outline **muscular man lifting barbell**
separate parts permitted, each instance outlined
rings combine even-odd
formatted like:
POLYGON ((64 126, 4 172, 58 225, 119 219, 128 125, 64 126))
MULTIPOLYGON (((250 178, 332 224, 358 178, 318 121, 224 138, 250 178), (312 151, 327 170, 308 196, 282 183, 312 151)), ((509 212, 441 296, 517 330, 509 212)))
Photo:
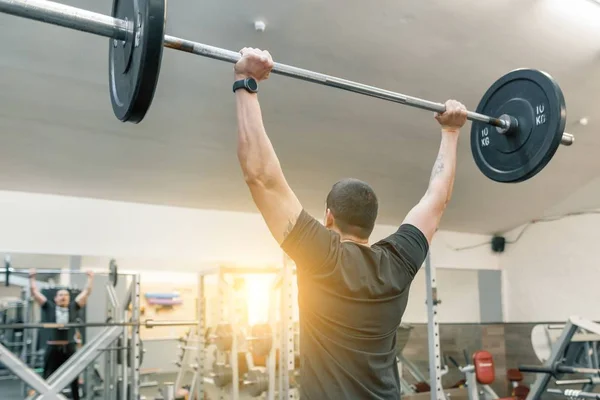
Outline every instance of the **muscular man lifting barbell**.
MULTIPOLYGON (((71 301, 70 292, 64 288, 57 291, 53 301, 48 299, 38 290, 35 279, 36 275, 36 270, 32 269, 29 274, 31 295, 40 306, 46 317, 46 322, 63 324, 77 322, 77 312, 85 306, 88 298, 91 293, 94 275, 92 271, 87 272, 88 278, 86 286, 73 301, 71 301)), ((43 375, 44 379, 48 379, 53 373, 77 351, 76 328, 55 329, 48 329, 49 334, 44 358, 43 375)), ((79 386, 78 377, 71 383, 72 399, 79 400, 79 386)))
POLYGON ((466 121, 466 108, 460 103, 448 100, 444 114, 434 116, 442 127, 440 151, 435 162, 426 194, 408 214, 396 232, 373 245, 369 245, 369 237, 374 227, 378 209, 378 200, 372 188, 366 183, 356 179, 344 179, 334 184, 327 197, 324 226, 305 211, 286 181, 275 152, 265 131, 257 95, 257 82, 268 78, 274 62, 268 52, 245 47, 234 68, 238 126, 238 157, 253 198, 272 234, 282 248, 296 262, 298 279, 301 347, 301 398, 306 399, 399 399, 400 385, 396 363, 395 336, 407 303, 410 284, 424 261, 432 239, 451 195, 454 181, 459 131, 466 121))

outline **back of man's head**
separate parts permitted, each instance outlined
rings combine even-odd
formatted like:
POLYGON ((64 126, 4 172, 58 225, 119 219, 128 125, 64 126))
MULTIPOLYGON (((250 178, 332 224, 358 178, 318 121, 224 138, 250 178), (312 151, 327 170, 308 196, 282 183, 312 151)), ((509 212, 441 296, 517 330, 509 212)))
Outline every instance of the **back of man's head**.
POLYGON ((378 210, 378 201, 374 191, 367 183, 357 179, 348 178, 339 181, 334 184, 327 197, 326 206, 330 211, 334 218, 334 222, 341 233, 351 235, 363 239, 368 239, 374 228, 378 210))

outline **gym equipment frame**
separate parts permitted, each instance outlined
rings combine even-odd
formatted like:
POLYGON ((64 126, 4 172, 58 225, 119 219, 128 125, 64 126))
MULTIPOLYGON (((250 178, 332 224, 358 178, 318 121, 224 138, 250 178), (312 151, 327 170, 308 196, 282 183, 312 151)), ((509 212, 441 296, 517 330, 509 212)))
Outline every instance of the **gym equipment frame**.
MULTIPOLYGON (((263 268, 253 267, 249 268, 221 267, 204 271, 199 276, 198 307, 200 311, 197 332, 190 331, 182 341, 180 348, 183 352, 178 363, 179 369, 174 386, 175 391, 182 388, 185 378, 190 373, 194 374, 189 392, 196 393, 197 398, 203 398, 206 382, 219 388, 219 399, 239 400, 241 391, 266 393, 266 400, 287 400, 296 398, 294 369, 295 337, 293 319, 293 276, 295 272, 291 261, 284 255, 283 268, 267 267, 263 268), (239 275, 253 275, 262 274, 274 275, 270 288, 268 323, 273 340, 267 356, 266 371, 255 369, 250 352, 245 353, 249 374, 243 377, 239 375, 238 355, 240 348, 238 341, 240 327, 235 315, 235 297, 231 285, 225 277, 239 275), (205 373, 205 359, 206 343, 205 336, 206 314, 206 303, 204 285, 205 276, 218 274, 218 294, 216 308, 217 331, 208 337, 215 339, 217 350, 215 362, 216 369, 209 373, 205 373), (276 349, 280 351, 279 371, 276 371, 276 349), (190 357, 195 351, 197 363, 190 363, 190 357), (279 299, 280 310, 277 309, 277 295, 279 299), (276 319, 279 313, 281 319, 278 325, 276 319)), ((261 338, 249 337, 248 342, 261 338)))
MULTIPOLYGON (((545 392, 550 392, 578 398, 575 394, 579 393, 578 397, 583 397, 599 383, 598 376, 600 372, 600 361, 595 347, 591 347, 590 344, 600 342, 600 324, 573 315, 564 326, 560 338, 553 344, 550 357, 540 366, 520 366, 519 370, 523 372, 531 372, 536 373, 536 379, 530 390, 527 400, 536 400, 541 398, 545 392), (561 385, 576 384, 580 383, 584 385, 581 391, 576 390, 556 391, 551 391, 548 387, 552 377, 559 379, 566 373, 577 373, 587 375, 585 379, 567 380, 556 380, 554 384, 561 385), (586 366, 581 366, 581 357, 586 366), (579 364, 573 367, 566 364, 579 364)), ((552 329, 560 329, 560 326, 548 326, 552 329)))
POLYGON ((437 292, 436 269, 431 264, 431 254, 429 253, 425 260, 426 276, 426 280, 428 327, 429 365, 430 375, 429 383, 431 390, 431 400, 446 400, 446 396, 443 388, 441 379, 443 374, 439 332, 438 315, 437 306, 441 302, 438 298, 437 292))
MULTIPOLYGON (((50 400, 67 400, 60 392, 83 372, 85 368, 97 359, 101 353, 120 337, 124 332, 124 328, 116 326, 110 326, 104 328, 94 339, 89 341, 46 380, 37 374, 5 347, 0 344, 0 361, 18 377, 32 387, 38 393, 27 399, 50 400)), ((130 360, 132 367, 132 384, 128 387, 131 389, 130 398, 138 399, 139 369, 139 349, 138 345, 133 345, 133 351, 129 352, 130 360)), ((139 275, 135 275, 129 291, 138 294, 129 296, 132 301, 133 310, 139 310, 139 275)), ((114 287, 107 284, 107 293, 114 309, 120 308, 114 287)), ((132 344, 137 343, 137 328, 132 330, 132 344)), ((121 383, 127 389, 126 372, 121 383)), ((127 399, 127 391, 123 389, 121 399, 127 399)), ((108 351, 107 356, 113 353, 108 351)), ((108 379, 104 382, 108 384, 108 379)), ((107 392, 105 388, 105 397, 107 392)))

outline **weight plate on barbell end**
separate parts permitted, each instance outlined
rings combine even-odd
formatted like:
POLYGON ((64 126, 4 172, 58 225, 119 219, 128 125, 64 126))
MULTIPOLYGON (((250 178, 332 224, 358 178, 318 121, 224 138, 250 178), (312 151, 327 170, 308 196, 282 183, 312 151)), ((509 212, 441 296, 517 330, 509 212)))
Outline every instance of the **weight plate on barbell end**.
POLYGON ((522 182, 533 177, 547 165, 560 145, 566 122, 566 106, 562 91, 556 81, 545 72, 531 69, 519 69, 508 73, 499 79, 486 91, 475 112, 495 117, 510 115, 517 119, 518 127, 514 133, 501 134, 496 127, 482 122, 473 122, 471 129, 471 149, 476 165, 485 176, 497 182, 510 183, 522 182))
POLYGON ((109 277, 109 282, 115 287, 117 286, 118 278, 118 267, 115 260, 114 259, 110 261, 109 266, 109 274, 108 279, 109 277))
POLYGON ((139 123, 144 117, 152 102, 158 80, 162 58, 165 24, 166 0, 114 0, 113 5, 112 16, 127 21, 132 29, 132 33, 126 41, 110 40, 109 61, 109 82, 111 102, 115 116, 123 122, 139 123))

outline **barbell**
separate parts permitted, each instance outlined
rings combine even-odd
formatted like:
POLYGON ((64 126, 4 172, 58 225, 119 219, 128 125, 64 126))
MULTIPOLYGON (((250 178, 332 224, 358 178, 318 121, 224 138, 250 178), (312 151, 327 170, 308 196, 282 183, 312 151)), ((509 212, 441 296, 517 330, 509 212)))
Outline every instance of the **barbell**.
POLYGON ((141 321, 113 322, 87 322, 65 323, 14 323, 0 324, 0 330, 9 329, 19 330, 22 329, 65 329, 91 327, 113 327, 117 326, 124 327, 144 327, 150 329, 155 327, 174 326, 194 326, 198 325, 198 320, 188 320, 156 321, 149 319, 141 321))
MULTIPOLYGON (((120 121, 138 123, 143 120, 152 102, 158 81, 164 47, 235 64, 242 57, 239 53, 179 38, 165 34, 166 12, 166 0, 113 0, 112 17, 46 0, 0 0, 0 12, 110 38, 109 53, 109 91, 114 114, 120 121)), ((473 122, 471 129, 471 149, 476 164, 484 175, 497 182, 516 183, 532 178, 549 163, 560 145, 573 145, 574 137, 564 131, 566 123, 566 105, 562 91, 556 81, 547 72, 531 69, 517 69, 501 77, 486 91, 475 112, 468 111, 467 119, 473 122)), ((446 105, 280 63, 274 63, 272 73, 440 113, 445 111, 446 105)))
POLYGON ((562 390, 560 389, 547 389, 548 394, 549 393, 561 395, 566 397, 569 399, 587 399, 585 398, 594 399, 600 399, 600 393, 585 392, 581 390, 571 389, 562 390))
MULTIPOLYGON (((10 275, 15 274, 26 275, 30 275, 29 271, 24 269, 16 269, 10 266, 10 258, 6 257, 4 266, 5 280, 6 286, 8 286, 10 279, 10 275)), ((87 271, 76 270, 62 269, 36 269, 34 274, 47 275, 49 274, 52 275, 65 273, 70 274, 87 274, 87 271)), ((118 280, 118 266, 113 258, 109 263, 108 279, 111 284, 116 287, 118 280)))
POLYGON ((519 371, 529 373, 534 373, 551 374, 555 376, 559 374, 600 374, 600 369, 583 367, 576 367, 563 365, 559 363, 555 363, 551 366, 533 366, 529 365, 523 366, 519 366, 519 371))

